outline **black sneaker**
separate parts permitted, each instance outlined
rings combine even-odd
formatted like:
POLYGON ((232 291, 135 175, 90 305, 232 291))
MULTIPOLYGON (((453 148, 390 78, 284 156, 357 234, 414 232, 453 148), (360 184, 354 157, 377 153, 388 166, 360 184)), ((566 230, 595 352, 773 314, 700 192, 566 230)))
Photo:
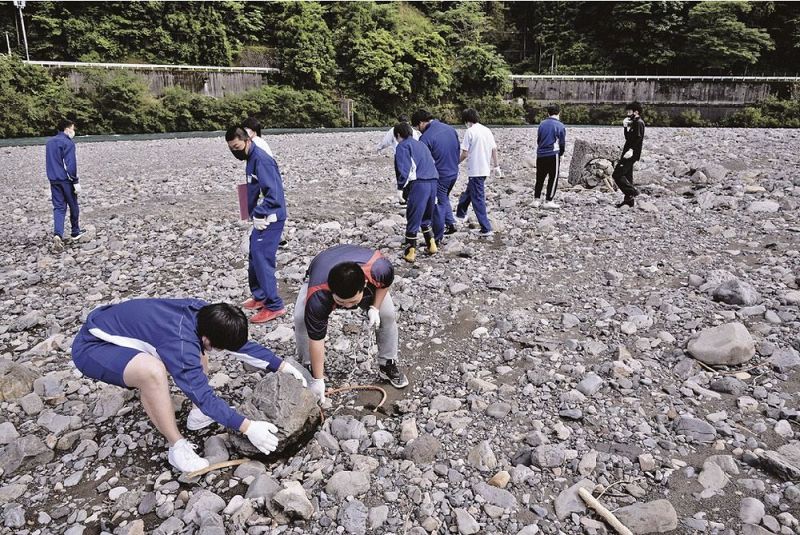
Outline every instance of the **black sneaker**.
POLYGON ((382 379, 386 380, 394 387, 399 389, 406 387, 409 383, 407 376, 399 370, 394 360, 389 360, 383 365, 379 366, 379 375, 382 379))
POLYGON ((449 235, 453 234, 457 232, 455 225, 447 225, 445 230, 444 233, 445 235, 449 235))

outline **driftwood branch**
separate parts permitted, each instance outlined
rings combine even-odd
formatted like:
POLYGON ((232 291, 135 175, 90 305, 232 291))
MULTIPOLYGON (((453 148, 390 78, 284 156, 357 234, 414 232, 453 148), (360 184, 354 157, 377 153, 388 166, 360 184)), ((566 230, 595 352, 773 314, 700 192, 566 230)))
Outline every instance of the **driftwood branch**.
POLYGON ((186 479, 193 479, 214 470, 226 468, 243 464, 251 460, 247 458, 242 459, 231 460, 218 463, 212 464, 205 468, 192 472, 186 474, 186 479))
POLYGON ((590 492, 584 488, 579 488, 578 492, 581 498, 586 502, 589 507, 593 509, 613 528, 621 535, 633 535, 633 533, 625 526, 607 509, 596 499, 592 496, 590 492))

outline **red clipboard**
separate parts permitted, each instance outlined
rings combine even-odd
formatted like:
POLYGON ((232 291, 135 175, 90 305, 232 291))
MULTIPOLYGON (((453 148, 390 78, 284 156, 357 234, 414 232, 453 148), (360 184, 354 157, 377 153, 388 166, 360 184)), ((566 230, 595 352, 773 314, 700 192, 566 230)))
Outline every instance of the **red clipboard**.
POLYGON ((240 218, 245 221, 249 219, 248 202, 248 184, 245 183, 237 185, 237 192, 240 218))

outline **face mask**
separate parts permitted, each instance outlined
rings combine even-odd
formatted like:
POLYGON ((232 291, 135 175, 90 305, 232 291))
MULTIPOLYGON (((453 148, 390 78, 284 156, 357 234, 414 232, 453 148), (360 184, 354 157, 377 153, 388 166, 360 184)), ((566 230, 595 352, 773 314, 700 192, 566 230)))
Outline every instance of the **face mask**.
POLYGON ((65 130, 64 132, 70 139, 74 138, 75 134, 74 130, 65 130))
POLYGON ((234 150, 235 149, 230 149, 230 151, 233 155, 235 157, 239 160, 243 161, 247 159, 247 155, 246 146, 244 149, 234 150))

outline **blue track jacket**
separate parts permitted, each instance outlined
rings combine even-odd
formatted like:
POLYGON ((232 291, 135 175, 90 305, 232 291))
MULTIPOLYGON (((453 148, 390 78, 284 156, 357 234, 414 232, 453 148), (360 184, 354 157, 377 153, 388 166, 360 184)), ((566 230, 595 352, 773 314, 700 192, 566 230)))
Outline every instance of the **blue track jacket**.
POLYGON ((438 179, 439 175, 436 168, 435 163, 430 151, 426 145, 421 142, 409 137, 398 144, 395 153, 395 166, 397 177, 397 189, 402 190, 414 180, 438 179))
POLYGON ((537 157, 563 156, 565 150, 566 140, 566 131, 563 123, 553 117, 549 117, 541 122, 538 128, 537 135, 537 157))
POLYGON ((450 179, 458 177, 460 152, 460 144, 458 136, 454 128, 437 120, 432 120, 428 125, 419 140, 428 147, 434 159, 439 178, 444 179, 450 179))
MULTIPOLYGON (((201 365, 202 343, 197 331, 197 315, 200 309, 209 303, 198 299, 134 299, 117 304, 102 306, 93 310, 87 318, 86 323, 89 333, 97 338, 116 345, 137 349, 157 357, 162 361, 175 383, 202 412, 227 428, 238 430, 245 418, 234 410, 215 394, 201 365)), ((239 359, 251 365, 276 372, 283 361, 268 349, 249 340, 238 352, 231 352, 239 359)))
POLYGON ((46 170, 47 176, 50 181, 70 181, 74 183, 78 183, 76 152, 75 144, 72 139, 63 132, 59 132, 58 134, 48 140, 46 147, 46 170))
POLYGON ((274 213, 279 221, 285 220, 287 215, 282 178, 276 161, 262 149, 253 143, 247 159, 246 170, 248 189, 248 209, 250 217, 265 218, 274 213), (261 203, 257 202, 262 195, 261 203))

